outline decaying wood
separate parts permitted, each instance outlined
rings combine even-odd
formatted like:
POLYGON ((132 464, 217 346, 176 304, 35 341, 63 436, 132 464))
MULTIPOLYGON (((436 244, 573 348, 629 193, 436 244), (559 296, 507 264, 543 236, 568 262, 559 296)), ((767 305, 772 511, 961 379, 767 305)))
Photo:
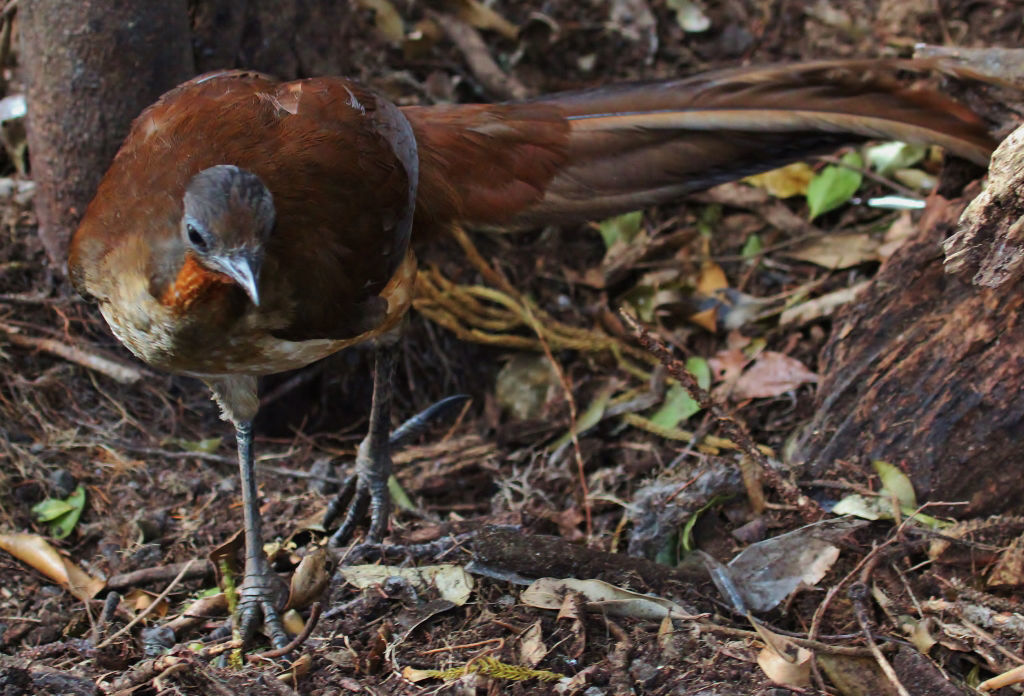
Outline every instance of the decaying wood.
POLYGON ((473 541, 474 562, 492 570, 513 573, 532 578, 546 577, 563 578, 595 579, 642 592, 652 592, 666 598, 694 598, 694 587, 701 585, 710 587, 708 572, 698 560, 675 568, 641 558, 597 550, 570 543, 559 537, 539 535, 528 535, 500 528, 490 528, 479 534, 473 541))
POLYGON ((993 154, 987 189, 971 202, 960 221, 959 230, 944 243, 947 270, 980 286, 996 288, 1021 279, 1024 274, 1024 168, 1024 126, 1010 135, 993 154))
MULTIPOLYGON (((1018 281, 1022 246, 1013 236, 1020 233, 1020 190, 1024 167, 1008 164, 1011 153, 1001 147, 989 187, 964 219, 962 231, 947 244, 957 276, 944 272, 941 243, 957 229, 958 220, 978 187, 959 200, 945 200, 933 195, 919 226, 919 234, 888 261, 872 284, 836 321, 832 335, 822 354, 815 416, 796 441, 792 458, 814 476, 848 474, 851 464, 867 475, 869 460, 881 459, 897 465, 910 475, 920 500, 965 501, 968 505, 945 510, 962 517, 1019 507, 1024 487, 1018 468, 1024 406, 1024 296, 1018 281), (972 276, 990 288, 969 284, 972 276)), ((1021 152, 1019 144, 1007 148, 1021 152)))

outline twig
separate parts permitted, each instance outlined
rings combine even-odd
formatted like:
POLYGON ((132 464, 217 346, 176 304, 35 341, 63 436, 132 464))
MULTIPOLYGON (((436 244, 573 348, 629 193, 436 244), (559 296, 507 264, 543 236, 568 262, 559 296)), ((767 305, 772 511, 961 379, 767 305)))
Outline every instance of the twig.
POLYGON ((109 684, 108 689, 103 693, 111 693, 115 696, 127 696, 133 693, 142 684, 181 664, 192 663, 191 656, 171 655, 163 655, 163 656, 139 663, 109 684))
POLYGON ((498 643, 498 648, 503 647, 505 640, 504 638, 494 638, 476 642, 456 645, 448 646, 422 651, 418 655, 425 656, 445 652, 451 652, 456 650, 469 649, 483 646, 494 643, 498 643))
POLYGON ((430 12, 430 16, 442 29, 463 55, 470 70, 486 90, 504 99, 525 99, 528 95, 528 90, 518 79, 505 73, 496 63, 490 53, 486 44, 473 26, 449 14, 430 12))
POLYGON ((866 602, 869 592, 867 585, 859 581, 851 586, 848 594, 854 605, 854 612, 868 646, 878 665, 897 691, 900 696, 911 696, 900 681, 892 666, 882 653, 872 635, 867 611, 866 602))
POLYGON ((35 338, 22 335, 18 329, 5 323, 0 323, 0 331, 4 332, 10 342, 17 346, 51 353, 68 361, 105 375, 123 384, 132 384, 140 380, 143 376, 140 371, 134 368, 97 355, 91 354, 79 348, 65 344, 53 339, 35 338))
POLYGON ((261 653, 249 655, 248 660, 253 663, 263 659, 274 659, 289 654, 297 648, 308 639, 320 618, 321 606, 320 602, 315 602, 310 609, 310 615, 302 631, 290 642, 281 648, 269 650, 261 653))
POLYGON ((581 499, 584 510, 586 533, 588 539, 593 536, 592 512, 588 486, 586 480, 585 469, 578 437, 578 411, 571 385, 561 365, 555 358, 539 324, 530 309, 529 305, 524 305, 528 319, 538 338, 547 360, 555 371, 564 392, 569 409, 570 423, 570 433, 578 474, 580 489, 581 499))
POLYGON ((145 618, 159 605, 180 582, 194 562, 191 559, 160 595, 155 598, 149 605, 125 626, 98 645, 97 650, 104 648, 108 645, 115 639, 128 631, 145 618))
POLYGON ((996 676, 981 683, 977 687, 979 691, 990 691, 1003 688, 1024 681, 1024 666, 1020 666, 996 676))
POLYGON ((634 332, 642 347, 658 358, 672 377, 680 383, 697 403, 717 420, 733 441, 758 465, 766 480, 786 501, 797 508, 806 521, 815 521, 821 518, 822 512, 815 502, 800 492, 799 488, 780 474, 769 462, 753 441, 743 424, 725 412, 698 383, 681 362, 673 357, 665 345, 655 338, 628 312, 620 310, 620 314, 634 332))
POLYGON ((189 562, 146 568, 113 576, 107 581, 106 587, 110 590, 116 590, 168 580, 178 576, 183 570, 188 571, 179 579, 187 580, 206 577, 214 574, 213 564, 208 561, 201 565, 196 565, 194 569, 188 570, 195 560, 187 561, 189 562))

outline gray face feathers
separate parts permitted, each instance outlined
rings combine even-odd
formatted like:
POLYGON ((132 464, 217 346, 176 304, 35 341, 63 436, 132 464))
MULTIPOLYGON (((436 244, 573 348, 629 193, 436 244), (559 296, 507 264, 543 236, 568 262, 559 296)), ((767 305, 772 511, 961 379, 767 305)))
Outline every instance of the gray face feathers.
POLYGON ((211 270, 226 274, 238 283, 255 305, 259 305, 259 276, 264 254, 265 245, 274 226, 275 212, 272 194, 257 175, 232 165, 219 165, 201 171, 192 178, 185 191, 181 233, 183 242, 196 256, 200 263, 211 270))

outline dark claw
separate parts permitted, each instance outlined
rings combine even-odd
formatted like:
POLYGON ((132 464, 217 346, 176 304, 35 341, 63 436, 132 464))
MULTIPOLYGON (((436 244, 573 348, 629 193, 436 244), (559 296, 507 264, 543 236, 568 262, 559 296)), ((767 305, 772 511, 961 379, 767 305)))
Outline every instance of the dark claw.
POLYGON ((265 626, 270 636, 273 647, 280 650, 291 641, 284 629, 277 607, 282 599, 282 591, 286 591, 283 582, 267 568, 260 574, 247 576, 244 584, 240 591, 240 599, 238 609, 239 632, 244 644, 249 645, 261 623, 265 626))
POLYGON ((390 439, 391 448, 397 448, 427 431, 436 422, 442 420, 462 407, 471 397, 463 394, 447 397, 435 403, 408 419, 392 432, 390 439))
MULTIPOLYGON (((338 546, 343 544, 350 536, 369 507, 371 518, 370 533, 376 532, 381 537, 387 521, 390 497, 387 491, 387 479, 373 481, 373 465, 370 461, 360 467, 360 459, 357 459, 357 474, 347 478, 325 512, 322 526, 328 530, 344 511, 345 516, 339 528, 331 537, 331 545, 338 546)), ((467 395, 453 395, 438 401, 405 421, 392 432, 389 438, 389 448, 396 448, 421 435, 437 422, 444 419, 457 410, 471 397, 467 395)), ((366 442, 359 448, 362 453, 366 442)), ((372 453, 366 456, 373 459, 372 453)))

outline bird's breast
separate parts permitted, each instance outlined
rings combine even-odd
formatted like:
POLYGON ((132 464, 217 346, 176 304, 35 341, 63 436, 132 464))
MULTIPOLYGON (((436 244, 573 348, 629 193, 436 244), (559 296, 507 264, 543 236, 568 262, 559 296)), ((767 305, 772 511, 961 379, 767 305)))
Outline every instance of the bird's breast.
MULTIPOLYGON (((372 338, 393 328, 408 310, 412 302, 416 268, 415 258, 410 250, 398 270, 380 294, 388 303, 386 315, 381 324, 363 334, 346 339, 318 338, 294 341, 275 337, 274 328, 280 326, 282 319, 264 310, 250 306, 240 315, 227 318, 217 311, 178 312, 174 302, 166 302, 166 292, 158 299, 141 280, 121 277, 114 293, 101 302, 101 311, 113 333, 133 354, 154 367, 176 373, 202 377, 229 374, 264 375, 300 368, 346 347, 372 338)), ((192 299, 194 311, 211 298, 200 294, 192 299)))

